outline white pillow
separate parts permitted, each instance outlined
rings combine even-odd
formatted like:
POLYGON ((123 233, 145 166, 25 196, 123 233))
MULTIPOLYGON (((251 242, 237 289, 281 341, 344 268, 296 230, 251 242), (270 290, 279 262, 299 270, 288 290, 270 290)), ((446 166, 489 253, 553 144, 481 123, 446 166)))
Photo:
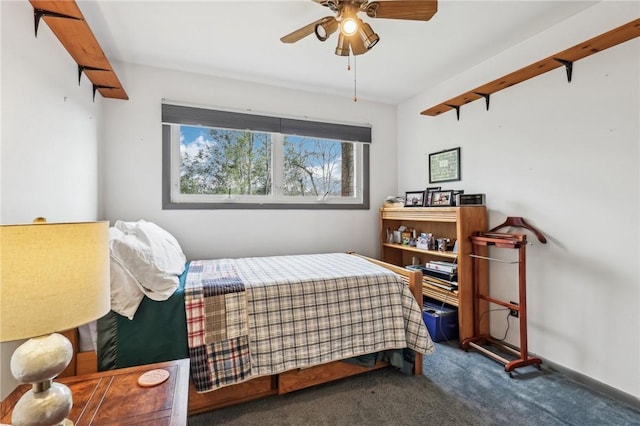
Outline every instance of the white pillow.
POLYGON ((131 320, 136 312, 144 296, 144 294, 140 288, 141 287, 137 280, 116 260, 111 255, 110 259, 111 305, 111 309, 119 314, 124 316, 131 320))
MULTIPOLYGON (((111 309, 116 312, 132 320, 135 313, 144 296, 139 284, 135 277, 111 255, 110 258, 110 276, 111 298, 111 309)), ((125 235, 122 231, 113 227, 109 227, 110 253, 112 253, 113 242, 125 235)))
POLYGON ((159 301, 166 300, 177 288, 179 284, 179 277, 184 271, 186 258, 177 240, 168 232, 153 223, 142 220, 136 222, 129 222, 117 221, 114 227, 124 233, 111 242, 111 254, 138 282, 141 290, 151 299, 159 301))

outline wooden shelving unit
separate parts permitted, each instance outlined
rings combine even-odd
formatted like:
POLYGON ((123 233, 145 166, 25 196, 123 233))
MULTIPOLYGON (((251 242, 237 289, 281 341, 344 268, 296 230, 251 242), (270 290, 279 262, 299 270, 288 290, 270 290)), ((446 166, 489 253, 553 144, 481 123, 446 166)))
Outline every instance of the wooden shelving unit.
POLYGON ((34 21, 36 36, 38 31, 39 23, 41 19, 45 22, 78 65, 78 80, 84 73, 93 84, 93 96, 98 91, 103 97, 127 100, 128 97, 119 80, 75 1, 69 0, 29 0, 34 9, 34 21))
MULTIPOLYGON (((418 257, 421 263, 431 260, 449 260, 456 259, 458 264, 458 291, 450 291, 429 284, 423 280, 423 295, 443 302, 458 308, 459 336, 461 341, 474 335, 474 308, 473 289, 471 282, 473 275, 472 262, 470 256, 472 249, 469 238, 474 232, 487 230, 487 215, 485 206, 467 206, 463 207, 414 207, 410 208, 396 207, 380 209, 380 234, 381 260, 400 266, 412 265, 412 257, 418 257), (447 238, 458 242, 458 252, 430 250, 424 250, 405 245, 387 242, 387 229, 396 230, 402 225, 415 229, 417 233, 426 232, 431 233, 437 238, 447 238)), ((479 285, 484 291, 487 281, 487 268, 482 268, 479 274, 479 285)), ((481 328, 484 332, 488 332, 488 322, 483 322, 481 328)))
POLYGON ((499 91, 557 68, 564 66, 567 70, 568 81, 571 81, 572 64, 576 61, 606 49, 640 36, 640 19, 636 19, 628 23, 567 49, 478 87, 477 87, 429 108, 421 112, 422 115, 435 116, 451 110, 456 110, 459 119, 460 107, 466 104, 479 99, 485 99, 488 110, 490 95, 499 91))

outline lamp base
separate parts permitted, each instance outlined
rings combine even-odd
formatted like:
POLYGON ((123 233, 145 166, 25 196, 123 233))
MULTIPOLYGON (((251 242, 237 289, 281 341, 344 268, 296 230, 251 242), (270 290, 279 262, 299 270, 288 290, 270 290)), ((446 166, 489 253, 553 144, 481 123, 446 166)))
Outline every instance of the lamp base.
POLYGON ((60 334, 54 333, 48 336, 38 337, 30 339, 17 348, 11 359, 11 371, 15 378, 20 382, 32 384, 32 388, 23 395, 14 407, 11 421, 14 426, 45 426, 74 425, 66 417, 69 413, 73 405, 71 390, 63 384, 52 382, 52 379, 61 373, 69 363, 73 354, 73 349, 68 339, 60 334))

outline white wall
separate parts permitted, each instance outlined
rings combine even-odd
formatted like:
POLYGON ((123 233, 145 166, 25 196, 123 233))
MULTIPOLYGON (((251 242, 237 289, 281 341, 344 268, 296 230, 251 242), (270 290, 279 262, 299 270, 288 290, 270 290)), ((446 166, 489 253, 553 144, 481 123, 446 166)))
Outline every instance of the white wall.
POLYGON ((119 75, 130 97, 126 103, 105 101, 104 125, 101 157, 103 169, 101 198, 105 215, 110 220, 146 220, 155 222, 175 235, 189 259, 356 250, 365 255, 377 255, 379 249, 378 234, 378 209, 386 196, 395 193, 397 172, 395 159, 396 141, 395 106, 358 101, 354 103, 349 92, 340 98, 168 70, 123 64, 119 75), (162 210, 161 199, 162 156, 161 125, 161 102, 162 98, 191 104, 297 117, 305 116, 315 119, 372 125, 370 199, 371 210, 162 210))
MULTIPOLYGON (((455 110, 437 117, 421 116, 420 111, 639 17, 638 2, 602 2, 565 22, 400 105, 398 111, 398 157, 406 167, 399 167, 399 192, 424 187, 428 171, 427 154, 447 148, 461 146, 462 180, 445 186, 463 189, 468 193, 486 193, 490 227, 498 225, 508 216, 522 216, 544 233, 549 241, 545 246, 529 234, 532 245, 527 248, 528 341, 530 352, 636 397, 640 396, 639 236, 640 40, 636 39, 575 62, 572 83, 567 83, 564 67, 496 93, 491 98, 490 112, 485 111, 484 99, 462 106, 460 121, 456 121, 455 110)), ((512 269, 491 275, 491 293, 503 299, 517 300, 517 269, 512 269)), ((500 338, 506 331, 506 315, 502 312, 491 317, 493 335, 500 338)), ((518 343, 517 323, 512 321, 507 340, 518 343)), ((503 250, 491 252, 496 256, 506 255, 503 250)))
MULTIPOLYGON (((100 103, 99 94, 93 104, 91 86, 84 77, 80 87, 77 80, 77 66, 43 21, 40 25, 38 37, 34 37, 33 8, 27 1, 1 1, 1 51, 0 174, 0 224, 30 223, 35 217, 44 216, 51 222, 91 221, 97 219, 97 115, 100 103)), ((4 399, 16 385, 9 369, 9 359, 18 343, 0 343, 0 400, 4 399)))

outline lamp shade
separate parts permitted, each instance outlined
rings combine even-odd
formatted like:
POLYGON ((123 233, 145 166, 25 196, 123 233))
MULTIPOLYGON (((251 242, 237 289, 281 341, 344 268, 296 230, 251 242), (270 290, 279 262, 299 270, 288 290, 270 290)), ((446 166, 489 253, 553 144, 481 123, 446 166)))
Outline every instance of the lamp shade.
POLYGON ((341 33, 340 33, 338 37, 338 40, 337 45, 335 50, 335 54, 339 56, 349 56, 350 51, 349 42, 347 38, 341 33))
POLYGON ((322 41, 326 41, 332 33, 333 34, 337 29, 339 24, 337 20, 333 17, 325 17, 320 23, 315 26, 315 33, 318 40, 322 41))
POLYGON ((109 257, 109 222, 92 222, 88 223, 41 223, 25 225, 0 225, 0 341, 9 341, 45 335, 57 331, 67 330, 92 321, 106 314, 110 308, 109 257))
POLYGON ((368 23, 363 23, 360 27, 358 31, 359 36, 363 42, 366 49, 371 49, 379 40, 379 36, 376 34, 368 23))

